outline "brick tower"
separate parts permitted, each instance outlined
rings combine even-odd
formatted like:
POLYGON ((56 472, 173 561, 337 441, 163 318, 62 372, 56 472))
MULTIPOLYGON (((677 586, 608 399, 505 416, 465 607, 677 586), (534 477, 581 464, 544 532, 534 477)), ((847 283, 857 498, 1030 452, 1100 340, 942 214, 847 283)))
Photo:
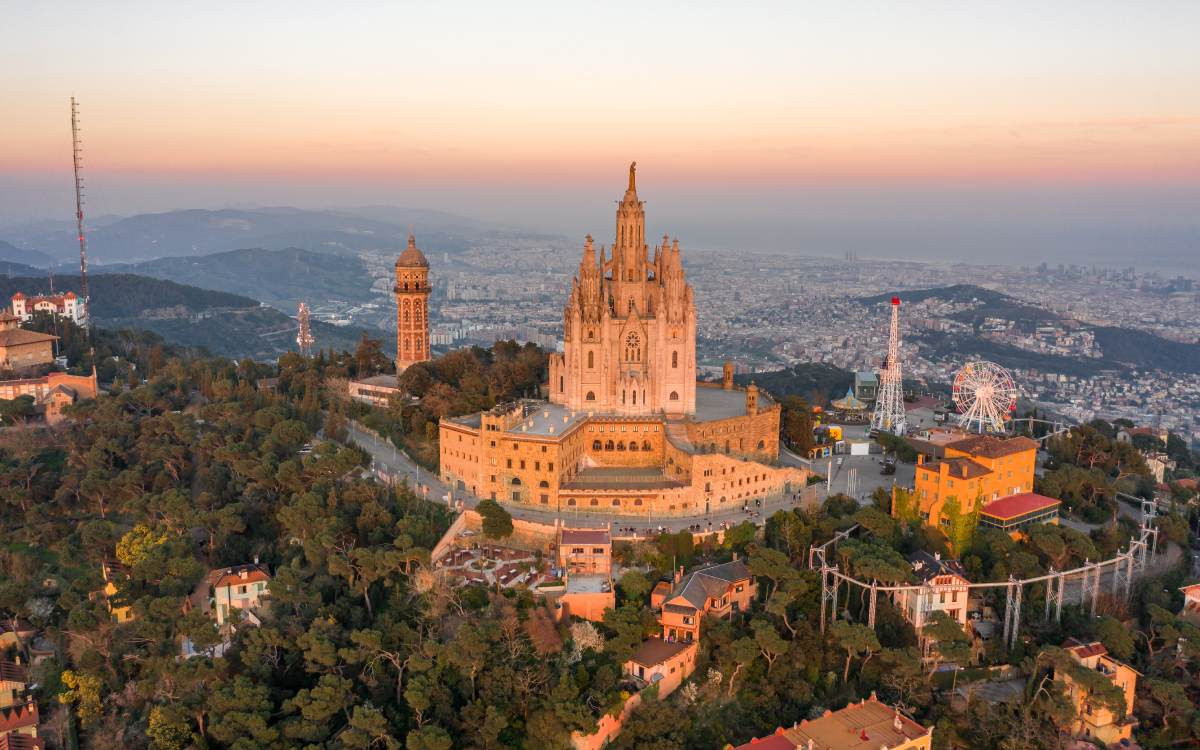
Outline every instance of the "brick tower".
POLYGON ((410 233, 407 247, 398 258, 395 264, 395 283, 394 290, 397 306, 397 349, 396 360, 398 374, 414 363, 430 360, 428 315, 429 279, 429 264, 423 253, 417 248, 414 236, 410 233))

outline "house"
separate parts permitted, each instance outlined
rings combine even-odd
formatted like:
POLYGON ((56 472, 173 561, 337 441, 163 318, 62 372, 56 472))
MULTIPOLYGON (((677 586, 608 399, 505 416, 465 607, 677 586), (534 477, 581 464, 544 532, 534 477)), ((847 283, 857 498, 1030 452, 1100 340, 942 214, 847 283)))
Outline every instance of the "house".
POLYGON ((57 336, 19 328, 19 318, 8 311, 1 311, 0 316, 0 370, 23 371, 54 362, 54 354, 53 343, 58 340, 57 336))
POLYGON ((269 584, 272 577, 267 568, 259 564, 256 558, 255 563, 229 567, 211 571, 201 584, 207 583, 210 595, 207 599, 212 606, 218 627, 225 628, 227 624, 231 627, 243 621, 258 625, 261 620, 260 609, 269 596, 269 584))
POLYGON ((896 593, 896 606, 918 632, 931 618, 934 612, 942 611, 965 628, 967 621, 967 608, 970 582, 966 577, 965 571, 959 560, 943 559, 939 553, 931 554, 921 550, 907 558, 913 569, 914 575, 922 587, 919 591, 903 590, 896 593))
POLYGON ((1089 691, 1068 674, 1057 675, 1066 685, 1067 694, 1075 708, 1075 718, 1070 729, 1076 736, 1112 745, 1131 738, 1133 728, 1138 721, 1132 717, 1138 672, 1110 655, 1100 642, 1082 643, 1070 638, 1063 646, 1074 660, 1085 667, 1099 672, 1107 677, 1122 690, 1125 698, 1124 715, 1116 715, 1109 708, 1091 703, 1089 691))
POLYGON ((680 686, 694 672, 698 646, 696 642, 667 641, 661 638, 653 638, 645 641, 638 650, 624 665, 624 672, 634 678, 640 686, 658 685, 658 698, 664 698, 680 686))
POLYGON ((348 394, 351 399, 373 406, 382 407, 387 407, 392 395, 404 393, 399 386, 397 376, 385 374, 349 381, 348 386, 348 394))
POLYGON ((16 292, 11 299, 12 314, 24 321, 30 320, 35 312, 48 312, 54 315, 67 318, 80 325, 86 325, 86 311, 82 299, 71 290, 63 294, 39 295, 27 296, 21 292, 16 292))
POLYGON ((664 640, 689 642, 699 639, 700 621, 706 613, 718 617, 727 617, 747 609, 755 594, 755 584, 749 570, 743 561, 735 559, 730 562, 702 568, 682 577, 677 572, 677 582, 673 592, 662 601, 659 621, 663 628, 664 640))
POLYGON ((945 443, 940 447, 944 457, 933 461, 924 461, 923 454, 919 454, 913 489, 921 517, 929 525, 947 529, 952 522, 946 505, 956 504, 960 513, 972 513, 985 503, 1012 495, 1032 492, 1038 442, 1026 437, 1000 438, 988 435, 978 435, 945 443))
POLYGON ((36 629, 28 621, 18 618, 5 618, 0 620, 0 651, 11 649, 19 649, 32 641, 36 633, 36 629))
POLYGON ((6 708, 0 708, 0 750, 4 750, 6 746, 11 750, 41 750, 44 746, 44 739, 38 736, 39 715, 36 703, 30 697, 25 703, 6 708))
POLYGON ((89 376, 78 376, 60 372, 52 372, 40 377, 8 380, 0 381, 0 399, 11 400, 23 395, 32 396, 35 407, 44 417, 48 424, 54 424, 62 420, 65 407, 85 398, 96 398, 99 391, 95 371, 89 376))
POLYGON ((1183 607, 1180 613, 1180 617, 1184 618, 1194 623, 1200 623, 1200 583, 1194 583, 1180 588, 1185 597, 1183 607))
POLYGON ((881 750, 932 750, 933 727, 925 727, 904 714, 898 709, 879 702, 873 692, 869 698, 836 711, 826 711, 820 718, 803 721, 790 727, 779 727, 772 735, 754 739, 735 748, 726 744, 726 750, 881 750))
POLYGON ((128 581, 129 575, 125 567, 117 563, 103 562, 101 566, 104 586, 99 594, 102 598, 113 622, 120 623, 126 623, 135 619, 135 614, 131 605, 122 603, 114 605, 113 600, 122 601, 122 597, 118 597, 119 591, 118 583, 124 583, 128 581))
POLYGON ((0 660, 0 709, 13 707, 23 702, 21 695, 25 692, 28 683, 28 670, 18 661, 0 660))
POLYGON ((988 502, 980 508, 979 527, 1002 529, 1015 539, 1022 535, 1027 527, 1036 524, 1058 524, 1061 501, 1035 493, 1027 492, 1004 497, 988 502))
POLYGON ((559 603, 565 610, 564 615, 572 615, 598 622, 602 621, 604 609, 614 608, 616 603, 612 577, 612 546, 610 533, 607 528, 561 528, 558 532, 556 562, 565 581, 565 593, 559 598, 559 603))

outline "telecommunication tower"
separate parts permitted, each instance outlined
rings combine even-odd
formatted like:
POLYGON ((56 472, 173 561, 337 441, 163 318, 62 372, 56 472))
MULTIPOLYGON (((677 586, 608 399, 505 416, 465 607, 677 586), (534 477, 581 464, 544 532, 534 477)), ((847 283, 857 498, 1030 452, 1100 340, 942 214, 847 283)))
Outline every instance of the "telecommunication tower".
POLYGON ((307 357, 311 355, 311 350, 315 340, 311 332, 309 307, 302 301, 299 305, 297 318, 299 322, 299 329, 296 340, 300 350, 300 354, 307 357))
POLYGON ((80 253, 81 285, 81 294, 84 312, 82 324, 88 329, 89 344, 94 358, 94 343, 91 332, 90 317, 90 300, 87 271, 86 237, 84 227, 82 161, 78 121, 78 104, 73 96, 70 101, 71 105, 71 121, 73 148, 73 159, 75 187, 77 228, 80 253))
POLYGON ((891 316, 887 360, 880 374, 880 383, 872 419, 872 428, 898 435, 904 435, 906 428, 906 421, 902 382, 902 368, 899 353, 899 317, 900 299, 894 296, 891 300, 891 316))

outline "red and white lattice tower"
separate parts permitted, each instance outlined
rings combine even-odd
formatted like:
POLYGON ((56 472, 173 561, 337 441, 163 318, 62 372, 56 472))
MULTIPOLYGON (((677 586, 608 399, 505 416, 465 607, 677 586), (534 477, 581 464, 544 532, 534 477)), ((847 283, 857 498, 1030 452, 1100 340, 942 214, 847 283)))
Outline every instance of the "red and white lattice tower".
POLYGON ((299 305, 297 318, 299 323, 299 329, 296 340, 300 350, 300 354, 307 357, 311 355, 311 350, 315 340, 311 332, 309 308, 302 301, 299 305))
POLYGON ((880 383, 872 419, 872 428, 898 435, 904 435, 906 428, 906 421, 902 382, 902 368, 899 353, 899 315, 900 301, 898 297, 893 297, 891 301, 891 317, 887 360, 880 374, 880 383))
POLYGON ((77 228, 80 256, 81 284, 81 296, 83 307, 83 320, 80 324, 88 327, 89 342, 91 341, 90 320, 90 295, 88 281, 87 247, 85 229, 83 206, 84 187, 82 173, 82 152, 79 132, 78 115, 78 106, 75 98, 71 96, 71 120, 77 228))

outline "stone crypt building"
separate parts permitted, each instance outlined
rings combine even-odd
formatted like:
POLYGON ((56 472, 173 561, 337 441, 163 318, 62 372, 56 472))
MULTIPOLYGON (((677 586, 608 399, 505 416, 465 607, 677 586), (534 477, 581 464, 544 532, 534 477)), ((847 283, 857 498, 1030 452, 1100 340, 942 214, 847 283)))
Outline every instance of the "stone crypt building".
POLYGON ((679 243, 665 237, 651 255, 645 240, 645 213, 636 191, 635 169, 631 164, 627 191, 617 210, 615 239, 610 258, 602 245, 597 259, 592 237, 586 237, 581 265, 564 310, 563 352, 550 355, 548 400, 501 404, 487 412, 440 420, 440 474, 453 488, 509 504, 567 511, 578 510, 644 516, 696 516, 799 491, 806 483, 807 471, 776 465, 781 407, 753 385, 735 389, 729 367, 723 383, 696 383, 696 319, 694 295, 683 270, 679 243))

